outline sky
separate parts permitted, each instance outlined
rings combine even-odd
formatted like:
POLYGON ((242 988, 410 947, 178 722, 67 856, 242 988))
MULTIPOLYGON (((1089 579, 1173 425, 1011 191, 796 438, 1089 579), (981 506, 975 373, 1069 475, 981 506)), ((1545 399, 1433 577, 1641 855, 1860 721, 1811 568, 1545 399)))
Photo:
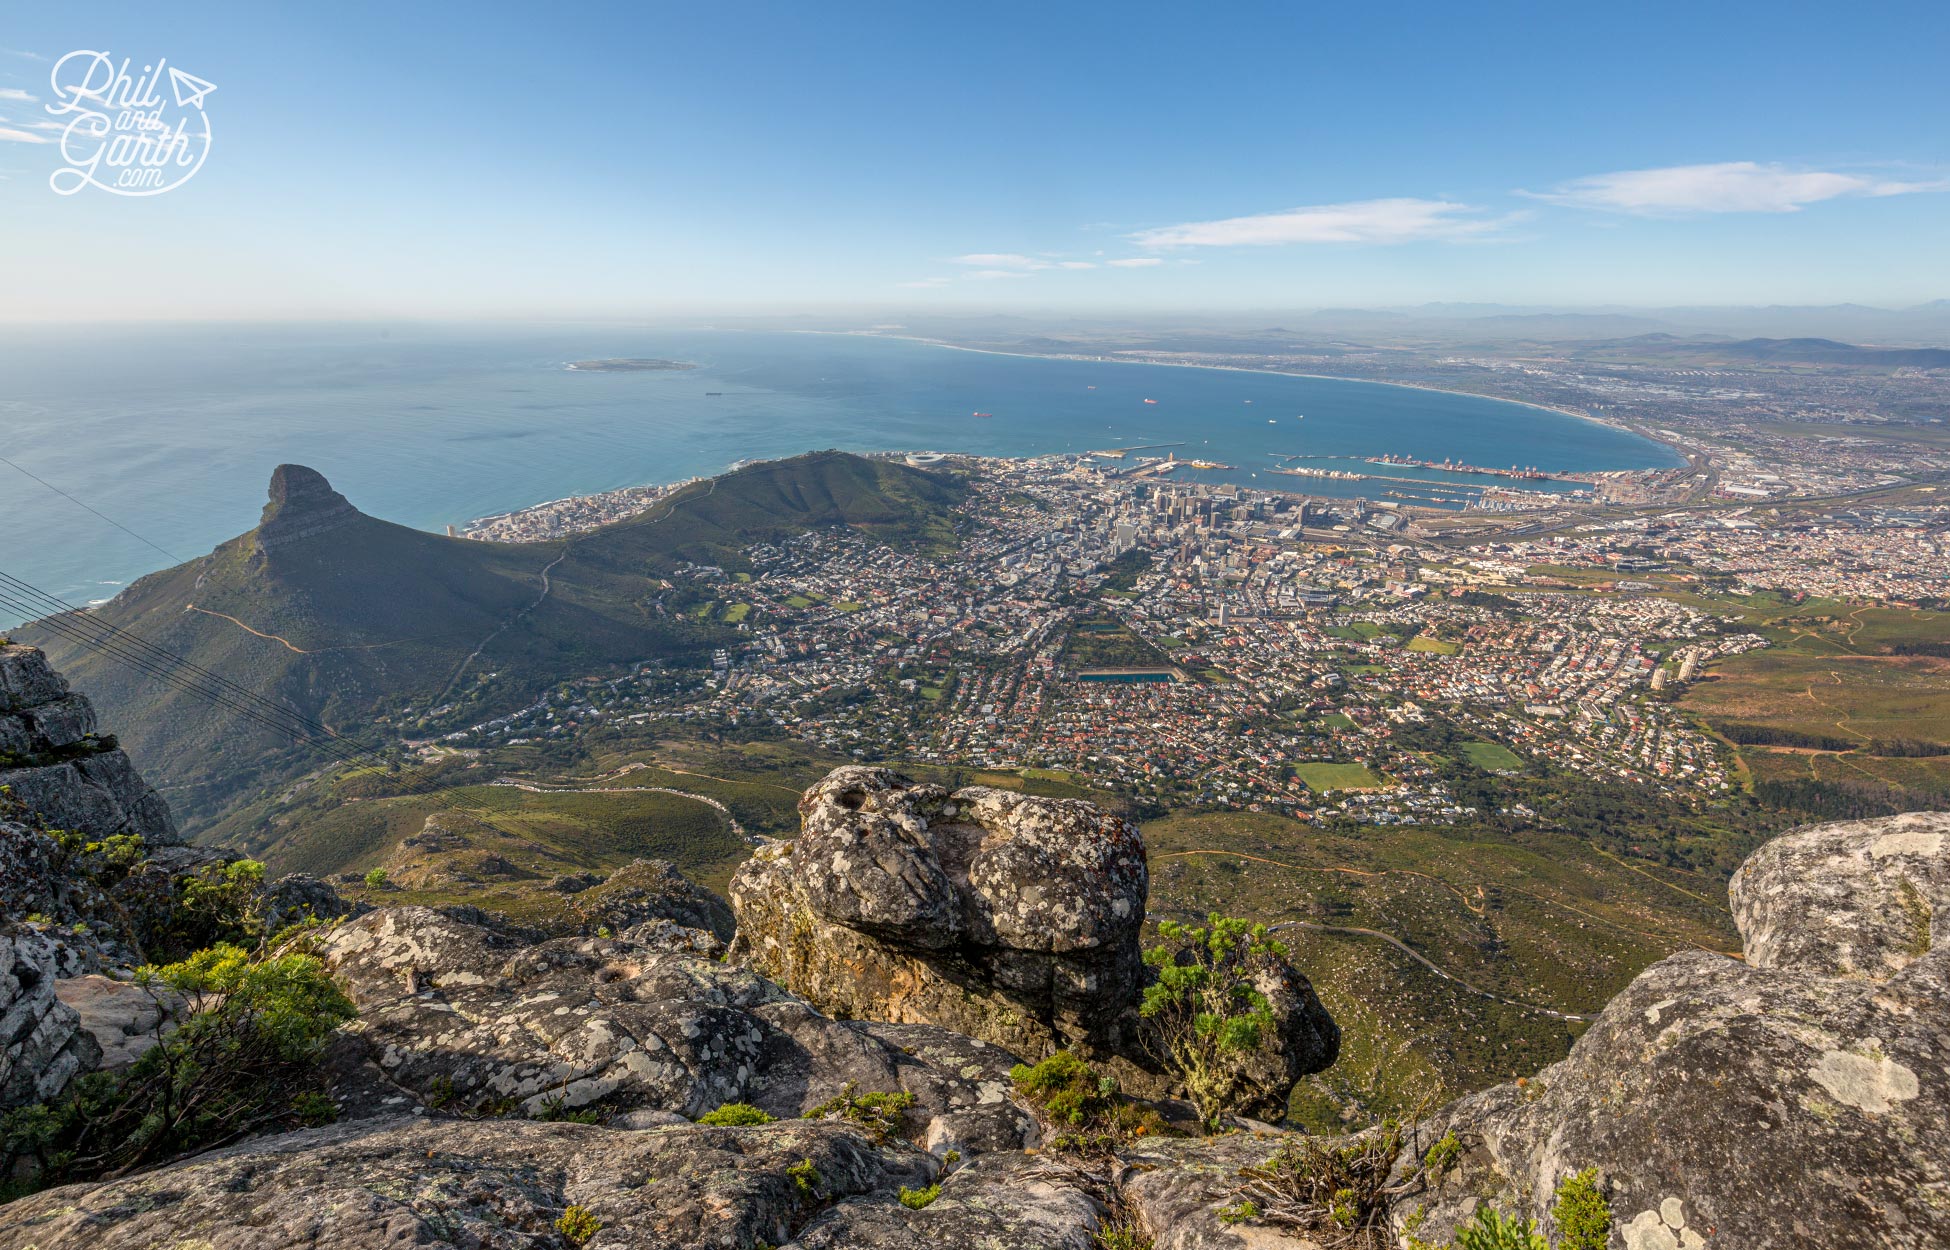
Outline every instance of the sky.
POLYGON ((0 0, 0 321, 174 318, 615 317, 881 309, 1143 311, 1405 306, 1435 301, 1562 305, 1917 303, 1950 297, 1950 4, 1805 4, 1274 4, 582 3, 22 3, 0 0), (90 105, 78 51, 176 67, 215 89, 163 112, 208 128, 207 151, 188 179, 159 195, 129 196, 50 179, 103 144, 64 129, 90 105))

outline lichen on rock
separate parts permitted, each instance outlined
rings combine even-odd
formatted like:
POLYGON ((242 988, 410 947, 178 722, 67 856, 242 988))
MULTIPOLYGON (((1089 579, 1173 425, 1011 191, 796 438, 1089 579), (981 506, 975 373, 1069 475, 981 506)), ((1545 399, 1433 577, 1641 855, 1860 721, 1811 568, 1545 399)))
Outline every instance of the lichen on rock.
POLYGON ((1751 1250, 1813 1246, 1927 1247, 1950 1244, 1950 945, 1920 919, 1950 909, 1950 814, 1932 813, 1830 824, 1783 836, 1761 847, 1734 875, 1730 895, 1745 960, 1702 951, 1682 952, 1651 966, 1609 1004, 1565 1060, 1521 1084, 1500 1086, 1462 1099, 1439 1115, 1430 1132, 1454 1131, 1466 1146, 1462 1165, 1437 1186, 1402 1203, 1399 1215, 1422 1211, 1419 1235, 1440 1245, 1484 1199, 1548 1223, 1550 1194, 1569 1173, 1595 1166, 1609 1190, 1617 1235, 1630 1250, 1725 1246, 1751 1250))

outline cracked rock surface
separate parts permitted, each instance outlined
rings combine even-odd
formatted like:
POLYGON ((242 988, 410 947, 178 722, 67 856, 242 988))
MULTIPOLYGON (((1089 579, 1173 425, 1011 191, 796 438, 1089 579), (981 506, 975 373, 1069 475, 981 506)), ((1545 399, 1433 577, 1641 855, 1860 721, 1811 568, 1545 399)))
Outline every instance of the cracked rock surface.
POLYGON ((1433 1133, 1454 1129, 1466 1149, 1462 1164, 1431 1191, 1404 1202, 1397 1217, 1422 1207, 1425 1221, 1417 1234, 1440 1245, 1485 1197, 1546 1222, 1553 1189, 1570 1173, 1595 1166, 1608 1188, 1615 1219, 1613 1244, 1631 1250, 1737 1247, 1743 1250, 1822 1246, 1919 1248, 1950 1245, 1950 836, 1950 814, 1930 813, 1830 824, 1786 835, 1763 846, 1734 874, 1730 894, 1746 960, 1700 951, 1677 954, 1650 967, 1609 1004, 1564 1060, 1531 1079, 1466 1097, 1439 1115, 1433 1133))
POLYGON ((1143 978, 1138 946, 1148 876, 1142 843, 1129 823, 1085 803, 1031 797, 981 786, 954 791, 911 783, 884 769, 850 767, 837 770, 807 792, 800 804, 804 829, 796 841, 765 846, 734 876, 730 894, 740 922, 734 955, 829 1010, 861 1019, 935 1023, 1036 1057, 1065 1046, 1088 1051, 1117 1049, 1117 1032, 1143 978))
MULTIPOLYGON (((849 1081, 861 1091, 912 1092, 916 1129, 932 1116, 975 1112, 1001 1102, 1012 1055, 927 1026, 881 1038, 871 1028, 830 1019, 756 973, 662 943, 646 945, 623 938, 558 938, 533 943, 423 907, 378 910, 344 924, 324 939, 322 953, 361 1013, 345 1032, 361 1040, 379 1070, 405 1093, 430 1107, 535 1114, 559 1103, 560 1109, 597 1108, 607 1114, 648 1108, 694 1118, 727 1102, 748 1102, 780 1117, 795 1116, 838 1095, 849 1081)), ((1005 1143, 1013 1150, 1024 1144, 1020 1131, 1005 1143)))

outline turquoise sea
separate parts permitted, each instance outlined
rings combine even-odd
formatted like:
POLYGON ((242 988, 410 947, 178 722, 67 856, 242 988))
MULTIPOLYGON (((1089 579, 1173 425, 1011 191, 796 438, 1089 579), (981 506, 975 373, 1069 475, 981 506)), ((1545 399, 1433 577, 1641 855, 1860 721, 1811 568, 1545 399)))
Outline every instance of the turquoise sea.
MULTIPOLYGON (((77 604, 104 599, 138 575, 199 554, 255 523, 272 467, 286 460, 316 467, 365 512, 428 530, 572 494, 720 472, 734 461, 821 448, 931 450, 1017 455, 1179 442, 1174 453, 1237 465, 1233 472, 1178 472, 1173 480, 1228 480, 1313 494, 1377 493, 1389 483, 1346 483, 1270 475, 1274 453, 1356 457, 1384 453, 1564 471, 1676 465, 1665 447, 1599 425, 1523 405, 1400 387, 1217 370, 1012 357, 860 335, 657 329, 565 324, 538 327, 393 325, 215 326, 11 329, 0 343, 0 453, 142 537, 134 537, 0 463, 0 568, 77 604), (684 372, 600 373, 566 371, 566 361, 650 356, 696 363, 684 372)), ((1299 463, 1458 481, 1446 475, 1314 459, 1299 463)))

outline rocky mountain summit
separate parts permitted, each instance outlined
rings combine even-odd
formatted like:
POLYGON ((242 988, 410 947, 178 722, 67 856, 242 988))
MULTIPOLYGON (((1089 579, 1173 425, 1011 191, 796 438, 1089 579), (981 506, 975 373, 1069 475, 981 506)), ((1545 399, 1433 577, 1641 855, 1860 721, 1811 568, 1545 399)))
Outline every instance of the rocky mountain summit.
POLYGON ((258 550, 267 553, 345 527, 360 516, 356 508, 317 471, 305 466, 282 464, 275 468, 268 489, 269 497, 255 534, 258 550))
MULTIPOLYGON (((1656 963, 1609 1005, 1561 1064, 1435 1110, 1424 1123, 1323 1140, 1238 1118, 1212 1136, 1170 1099, 1173 1075, 1147 1048, 1135 999, 1158 970, 1138 958, 1146 857, 1133 828, 1087 804, 915 785, 881 769, 844 768, 806 792, 800 839, 766 847, 734 879, 737 935, 724 957, 725 905, 663 864, 641 863, 567 894, 591 899, 548 935, 469 908, 391 907, 358 914, 309 878, 258 886, 253 916, 332 918, 301 941, 350 1004, 314 1064, 323 1100, 163 1165, 46 1189, 0 1205, 0 1250, 449 1246, 481 1250, 786 1250, 1443 1248, 1493 1212, 1532 1219, 1560 1250, 1950 1245, 1950 895, 1950 814, 1823 825, 1775 840, 1750 857, 1731 883, 1745 959, 1696 950, 1656 963)), ((119 897, 172 899, 226 858, 162 841, 106 871, 106 839, 12 800, 0 845, 9 856, 0 924, 0 1114, 55 1105, 90 1068, 113 1069, 177 1024, 128 1011, 127 967, 170 940, 170 906, 130 907, 119 897)), ((1251 1059, 1262 1102, 1332 1056, 1333 1026, 1298 975, 1270 961, 1255 970, 1277 1025, 1251 1059)), ((36 656, 6 654, 6 716, 69 699, 36 656)), ((62 809, 121 828, 162 806, 111 771, 121 788, 62 809)), ((41 730, 33 761, 13 774, 79 767, 41 730)), ((69 792, 28 774, 33 794, 69 792)))

